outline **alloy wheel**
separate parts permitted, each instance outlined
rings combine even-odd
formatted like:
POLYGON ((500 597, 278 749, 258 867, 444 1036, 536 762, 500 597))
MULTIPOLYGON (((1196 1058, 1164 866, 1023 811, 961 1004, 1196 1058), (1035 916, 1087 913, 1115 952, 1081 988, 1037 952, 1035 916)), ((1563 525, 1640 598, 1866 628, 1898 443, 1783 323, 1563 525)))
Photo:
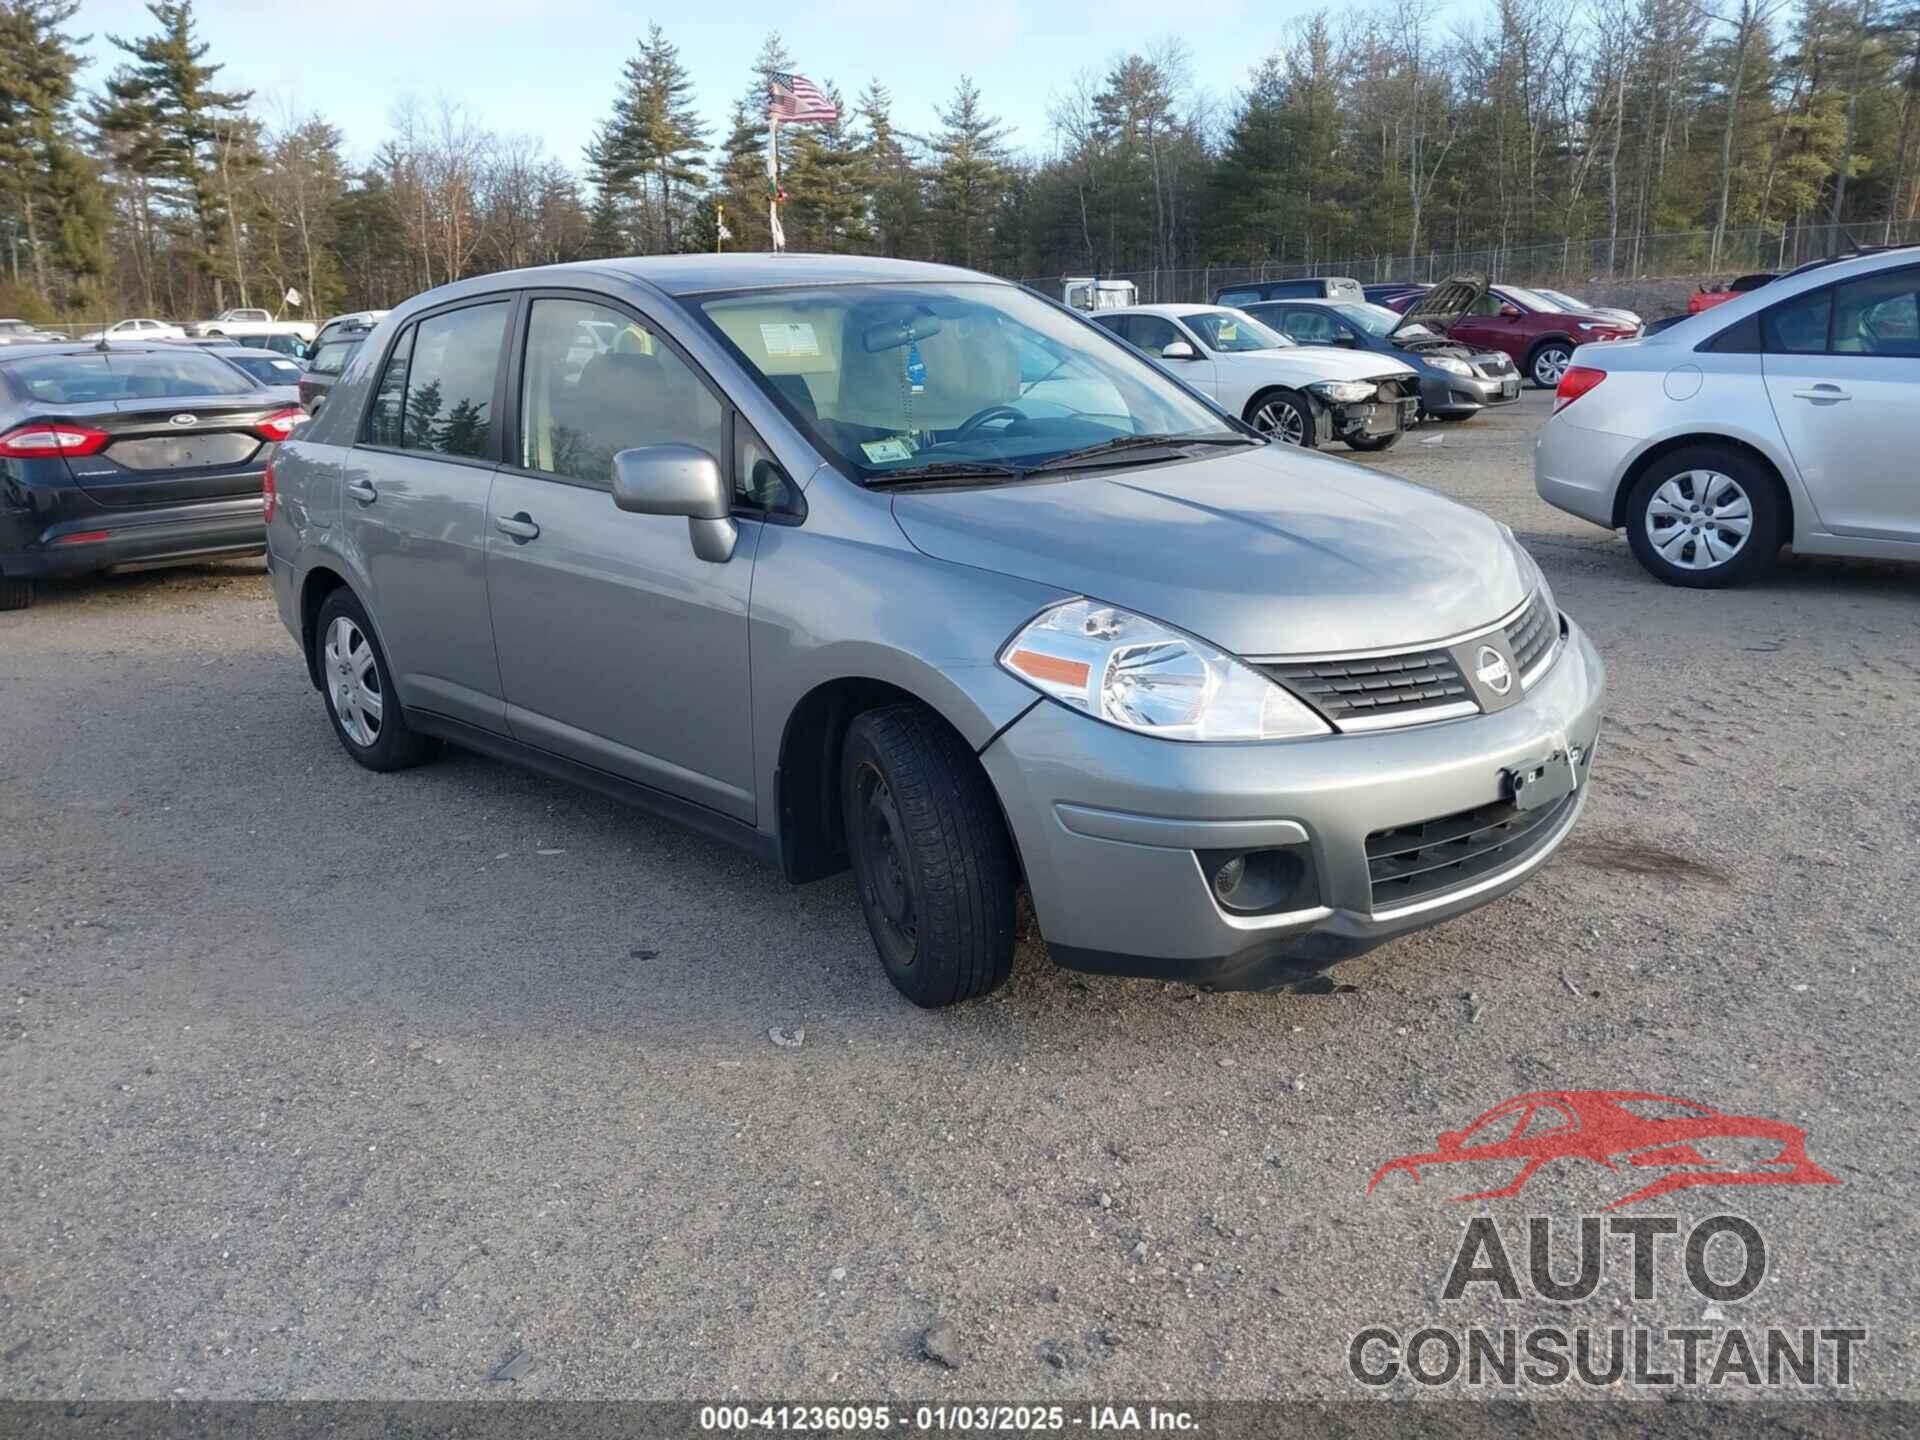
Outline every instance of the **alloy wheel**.
POLYGON ((1662 483, 1648 500, 1643 523, 1647 538, 1658 555, 1676 568, 1696 571, 1714 569, 1731 561, 1746 544, 1753 522, 1752 502, 1740 484, 1724 472, 1698 469, 1678 473, 1662 483))
POLYGON ((1533 365, 1533 376, 1537 384, 1544 388, 1557 388, 1561 379, 1571 364, 1572 355, 1568 349, 1558 346, 1549 346, 1541 351, 1535 358, 1533 365))
POLYGON ((1262 405, 1253 413, 1252 422, 1255 429, 1294 446, 1302 446, 1305 439, 1305 421, 1298 409, 1288 402, 1273 400, 1262 405))
POLYGON ((337 616, 329 626, 323 655, 327 693, 334 712, 347 736, 359 747, 372 747, 380 736, 384 710, 384 697, 378 665, 368 638, 349 617, 337 616))

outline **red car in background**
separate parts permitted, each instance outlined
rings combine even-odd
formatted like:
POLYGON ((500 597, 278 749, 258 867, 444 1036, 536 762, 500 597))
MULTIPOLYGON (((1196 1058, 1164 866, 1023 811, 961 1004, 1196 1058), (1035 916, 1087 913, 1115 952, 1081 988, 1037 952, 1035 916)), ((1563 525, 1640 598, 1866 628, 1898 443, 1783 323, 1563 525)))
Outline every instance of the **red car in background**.
POLYGON ((1475 349, 1502 351, 1538 388, 1555 389, 1571 362, 1574 349, 1583 344, 1634 337, 1640 329, 1599 315, 1563 310, 1542 296, 1519 286, 1490 286, 1485 276, 1464 273, 1425 290, 1385 302, 1437 334, 1444 334, 1475 349))
POLYGON ((1688 299, 1687 314, 1697 314, 1764 285, 1779 277, 1769 272, 1761 272, 1737 277, 1726 285, 1717 287, 1701 286, 1688 299))

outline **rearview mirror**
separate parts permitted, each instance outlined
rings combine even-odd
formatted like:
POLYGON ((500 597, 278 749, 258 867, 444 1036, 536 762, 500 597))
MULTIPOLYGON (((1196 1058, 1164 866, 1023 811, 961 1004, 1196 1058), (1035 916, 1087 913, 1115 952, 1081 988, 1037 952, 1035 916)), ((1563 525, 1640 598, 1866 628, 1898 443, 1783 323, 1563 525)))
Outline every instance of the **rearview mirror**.
POLYGON ((613 458, 613 501, 618 508, 628 513, 687 517, 690 542, 698 559, 722 564, 731 558, 739 533, 731 515, 732 495, 716 459, 706 451, 689 445, 664 444, 620 450, 613 458))
POLYGON ((1190 344, 1181 340, 1177 340, 1164 345, 1159 352, 1162 358, 1176 360, 1191 360, 1196 358, 1196 353, 1190 344))

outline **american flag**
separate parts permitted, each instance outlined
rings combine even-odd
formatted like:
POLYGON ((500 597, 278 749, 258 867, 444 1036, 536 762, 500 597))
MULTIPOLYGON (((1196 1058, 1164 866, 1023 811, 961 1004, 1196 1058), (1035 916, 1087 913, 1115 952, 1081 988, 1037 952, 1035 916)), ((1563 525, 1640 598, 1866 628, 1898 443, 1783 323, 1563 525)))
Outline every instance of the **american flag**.
POLYGON ((839 118, 839 108, 812 82, 804 77, 789 72, 772 72, 769 76, 769 116, 786 123, 835 123, 839 118))

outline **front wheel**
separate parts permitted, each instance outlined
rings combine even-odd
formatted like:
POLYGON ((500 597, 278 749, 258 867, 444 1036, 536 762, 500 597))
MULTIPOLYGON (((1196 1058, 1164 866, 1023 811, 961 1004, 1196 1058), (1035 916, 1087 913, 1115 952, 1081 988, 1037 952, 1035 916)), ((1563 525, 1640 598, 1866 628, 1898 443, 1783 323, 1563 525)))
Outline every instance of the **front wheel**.
POLYGON ((1378 452, 1388 450, 1398 443, 1404 435, 1405 431, 1396 431, 1389 434, 1374 436, 1357 436, 1347 439, 1346 443, 1354 450, 1366 452, 1378 452))
POLYGON ((1012 847, 993 791, 972 749, 939 718, 917 705, 902 704, 865 712, 850 725, 842 752, 842 806, 851 867, 866 919, 883 966, 895 986, 917 1006, 935 1008, 988 994, 1010 976, 1015 942, 1015 870, 1012 847))
POLYGON ((1284 443, 1306 449, 1316 449, 1315 420, 1306 403, 1292 392, 1278 391, 1258 396, 1249 408, 1245 418, 1256 430, 1284 443))
POLYGON ((1772 564, 1782 542, 1783 514, 1777 482, 1757 461, 1739 452, 1712 445, 1682 449, 1660 459, 1639 478, 1628 498, 1625 529, 1634 555, 1650 573, 1669 584, 1690 588, 1721 588, 1754 579, 1772 564))
POLYGON ((1572 345, 1562 341, 1548 341, 1539 346, 1530 357, 1529 371, 1534 384, 1542 389, 1557 389, 1561 379, 1572 362, 1572 345))
POLYGON ((18 610, 31 607, 34 595, 34 588, 32 580, 0 576, 0 611, 18 610))

